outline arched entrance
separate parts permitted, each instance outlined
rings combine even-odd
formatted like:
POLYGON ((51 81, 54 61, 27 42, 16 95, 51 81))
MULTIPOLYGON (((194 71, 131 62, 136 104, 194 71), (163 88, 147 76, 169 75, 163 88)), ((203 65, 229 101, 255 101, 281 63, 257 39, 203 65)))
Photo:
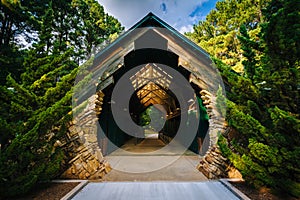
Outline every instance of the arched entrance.
MULTIPOLYGON (((190 118, 194 115, 195 119, 186 122, 186 126, 197 126, 197 132, 189 142, 187 147, 192 151, 198 154, 207 151, 209 144, 202 145, 208 131, 209 119, 201 98, 199 86, 193 84, 188 86, 176 84, 175 76, 164 70, 164 65, 175 66, 177 71, 188 81, 191 73, 181 66, 178 66, 178 55, 166 51, 148 48, 131 52, 124 56, 125 66, 113 75, 115 83, 101 90, 105 95, 102 107, 102 111, 98 119, 103 131, 98 135, 100 143, 100 147, 104 155, 108 154, 125 144, 125 142, 133 138, 138 142, 145 138, 145 128, 140 132, 135 130, 134 134, 128 134, 119 127, 114 118, 111 108, 118 100, 123 101, 121 94, 118 99, 112 100, 112 92, 118 80, 126 74, 127 80, 131 83, 128 88, 123 88, 130 91, 134 91, 130 98, 129 107, 124 107, 121 112, 129 110, 131 119, 136 124, 140 126, 144 125, 145 118, 149 117, 146 112, 151 106, 155 107, 154 111, 158 111, 163 122, 161 127, 156 127, 156 131, 159 132, 159 139, 168 144, 177 134, 181 121, 181 114, 188 114, 190 118), (178 90, 182 96, 188 90, 194 90, 190 92, 195 95, 185 99, 184 105, 180 105, 176 96, 169 88, 171 84, 176 85, 172 88, 178 90)), ((152 118, 152 122, 156 121, 158 123, 159 119, 152 118)), ((178 137, 178 142, 185 143, 188 141, 181 141, 178 137)), ((157 124, 152 123, 152 126, 157 126, 157 124)), ((187 131, 183 137, 189 133, 187 131)), ((151 122, 150 118, 147 122, 151 122)), ((209 135, 207 139, 209 142, 209 135)))
POLYGON ((68 169, 66 174, 71 174, 75 176, 96 177, 103 177, 104 169, 107 173, 108 164, 103 157, 121 146, 132 137, 143 138, 143 131, 138 125, 141 121, 141 114, 151 106, 155 106, 164 116, 165 123, 159 133, 160 137, 168 147, 172 146, 174 140, 195 152, 199 151, 199 143, 206 143, 206 149, 202 152, 204 156, 216 148, 218 134, 224 132, 224 119, 216 107, 216 96, 219 89, 224 90, 222 79, 213 65, 209 57, 204 51, 154 15, 151 13, 144 18, 102 51, 94 56, 93 64, 84 66, 77 81, 83 83, 75 93, 73 98, 74 102, 74 119, 69 130, 74 140, 79 141, 74 146, 85 146, 77 151, 74 158, 69 163, 73 166, 68 169), (92 163, 97 162, 97 168, 90 170, 85 165, 81 165, 87 158, 86 154, 91 156, 92 163), (210 124, 204 141, 197 139, 196 135, 205 136, 197 127, 202 119, 200 129, 210 124), (114 94, 123 94, 120 96, 114 99, 114 94), (101 172, 99 176, 93 175, 99 173, 99 168, 101 172), (115 115, 113 109, 118 109, 115 115), (175 133, 177 129, 181 134, 175 133), (115 92, 118 87, 120 92, 115 92), (116 87, 119 82, 121 86, 116 87), (191 131, 188 127, 193 127, 191 131))

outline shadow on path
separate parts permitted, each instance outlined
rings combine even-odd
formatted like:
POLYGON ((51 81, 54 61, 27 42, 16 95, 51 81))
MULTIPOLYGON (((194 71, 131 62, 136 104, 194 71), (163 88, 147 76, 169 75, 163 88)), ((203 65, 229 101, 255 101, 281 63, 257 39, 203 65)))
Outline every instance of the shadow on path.
POLYGON ((153 136, 148 137, 138 144, 135 143, 135 139, 131 140, 119 149, 106 156, 106 160, 111 164, 113 170, 104 177, 103 181, 179 181, 204 181, 208 179, 200 172, 195 168, 199 162, 199 156, 196 154, 188 150, 181 156, 175 148, 174 151, 161 151, 157 154, 157 150, 162 149, 165 145, 163 142, 152 135, 153 136))

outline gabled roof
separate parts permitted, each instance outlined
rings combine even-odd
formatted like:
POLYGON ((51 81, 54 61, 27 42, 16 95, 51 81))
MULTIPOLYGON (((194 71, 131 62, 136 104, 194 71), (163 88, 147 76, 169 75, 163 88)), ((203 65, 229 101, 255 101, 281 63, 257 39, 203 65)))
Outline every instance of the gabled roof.
MULTIPOLYGON (((102 90, 114 82, 116 72, 129 70, 131 66, 125 66, 125 59, 127 55, 133 54, 139 50, 154 48, 158 48, 169 53, 173 60, 172 67, 183 72, 183 70, 188 71, 189 81, 196 83, 201 89, 206 89, 210 91, 217 91, 219 85, 222 85, 221 80, 216 71, 208 54, 204 50, 152 13, 151 12, 132 27, 113 42, 96 54, 93 65, 89 71, 92 72, 95 79, 99 80, 97 90, 102 90), (151 43, 151 38, 160 41, 156 44, 163 44, 159 46, 151 43), (143 41, 150 41, 150 42, 138 42, 142 38, 147 38, 143 41)), ((147 106, 147 98, 157 102, 158 96, 162 101, 169 96, 163 96, 161 91, 157 92, 152 92, 142 100, 147 106)), ((144 85, 145 92, 148 87, 155 87, 149 83, 150 85, 144 85)), ((187 72, 184 72, 186 77, 187 72)))
POLYGON ((124 57, 131 51, 135 50, 134 41, 150 30, 154 31, 168 41, 168 51, 172 52, 179 55, 179 65, 190 71, 194 79, 197 79, 202 86, 203 89, 207 89, 215 87, 218 83, 208 80, 208 77, 214 80, 216 71, 212 64, 210 57, 203 49, 191 41, 183 35, 159 18, 152 13, 149 13, 112 43, 109 45, 95 56, 94 69, 97 75, 105 74, 106 77, 101 78, 103 80, 113 74, 118 68, 124 64, 124 57))
POLYGON ((151 12, 150 12, 142 19, 130 28, 129 30, 133 30, 138 28, 153 27, 161 28, 165 28, 170 31, 174 33, 176 36, 180 38, 186 42, 194 48, 204 54, 208 57, 209 57, 209 54, 204 50, 200 47, 184 36, 175 29, 165 22, 159 18, 151 12))

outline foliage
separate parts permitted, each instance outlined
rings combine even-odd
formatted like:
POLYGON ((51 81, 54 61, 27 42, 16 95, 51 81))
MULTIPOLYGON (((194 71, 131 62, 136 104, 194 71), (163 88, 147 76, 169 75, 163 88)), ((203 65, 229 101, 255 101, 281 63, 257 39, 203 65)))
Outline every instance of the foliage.
POLYGON ((19 49, 24 47, 26 43, 32 43, 35 39, 34 35, 36 31, 38 31, 40 27, 38 22, 38 18, 44 14, 44 6, 46 2, 42 0, 39 4, 34 3, 36 2, 26 0, 18 1, 2 0, 0 3, 0 19, 1 23, 0 36, 0 67, 1 65, 0 82, 1 84, 5 84, 6 80, 6 76, 11 72, 14 79, 19 80, 21 73, 24 72, 23 68, 21 67, 25 52, 26 51, 19 49))
POLYGON ((238 37, 242 46, 241 47, 245 59, 243 63, 245 70, 243 74, 238 74, 232 71, 231 67, 225 64, 219 59, 214 60, 224 78, 225 83, 231 88, 227 91, 227 100, 222 94, 218 94, 218 100, 219 107, 224 108, 224 101, 227 108, 226 116, 229 126, 238 132, 233 139, 228 140, 222 136, 219 139, 218 143, 222 152, 241 172, 245 180, 257 187, 264 185, 286 192, 296 197, 300 197, 300 147, 300 124, 299 101, 299 87, 300 83, 299 76, 299 54, 300 50, 299 46, 300 38, 299 29, 300 25, 299 2, 293 0, 283 1, 274 0, 270 2, 264 10, 264 14, 265 22, 260 24, 261 27, 258 39, 253 39, 248 35, 252 30, 243 25, 240 28, 241 35, 238 37))
POLYGON ((164 114, 161 110, 160 111, 158 107, 152 106, 148 108, 149 112, 149 119, 151 123, 151 127, 148 128, 150 128, 157 132, 159 132, 163 127, 165 123, 165 112, 164 114))
POLYGON ((149 115, 150 111, 150 109, 148 108, 142 112, 139 117, 139 120, 138 125, 141 126, 145 126, 149 124, 150 124, 151 119, 149 115))
POLYGON ((61 139, 71 115, 71 103, 75 79, 77 75, 79 65, 95 46, 110 38, 112 34, 119 33, 123 29, 118 21, 104 12, 103 7, 93 0, 68 0, 66 1, 40 1, 35 5, 29 1, 1 1, 1 17, 2 22, 1 33, 1 77, 7 76, 6 82, 2 81, 0 88, 2 106, 0 116, 1 128, 0 143, 0 194, 4 196, 11 196, 23 194, 29 190, 40 181, 46 181, 59 175, 63 169, 65 156, 63 150, 56 145, 56 141, 61 139), (23 46, 18 45, 19 41, 17 36, 33 42, 28 49, 22 50, 23 46), (36 37, 28 39, 23 35, 36 33, 36 37), (12 66, 16 67, 17 73, 13 70, 6 70, 12 66), (12 27, 7 27, 4 23, 11 23, 12 27), (16 56, 12 56, 13 52, 16 52, 16 56), (11 58, 6 62, 6 57, 11 58))
POLYGON ((262 10, 270 0, 242 0, 244 1, 236 0, 224 0, 216 3, 216 8, 207 15, 205 20, 201 21, 193 27, 193 32, 189 33, 186 33, 187 36, 204 49, 212 56, 221 60, 228 65, 232 66, 233 69, 238 72, 243 72, 244 68, 242 63, 243 61, 241 45, 237 37, 240 35, 239 30, 240 26, 244 25, 249 31, 251 39, 256 39, 260 29, 259 24, 263 22, 262 10))
POLYGON ((163 113, 160 111, 155 106, 151 106, 147 108, 139 115, 139 120, 138 124, 147 128, 152 129, 158 132, 160 130, 156 130, 163 127, 164 121, 163 117, 163 113), (150 124, 151 122, 151 126, 150 124))

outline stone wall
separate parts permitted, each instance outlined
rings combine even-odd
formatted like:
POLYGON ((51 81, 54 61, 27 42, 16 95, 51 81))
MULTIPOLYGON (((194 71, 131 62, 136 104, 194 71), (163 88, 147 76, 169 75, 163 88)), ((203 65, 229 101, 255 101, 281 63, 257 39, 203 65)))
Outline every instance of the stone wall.
MULTIPOLYGON (((61 175, 62 178, 83 179, 100 179, 111 170, 109 163, 104 159, 99 147, 97 135, 99 128, 98 117, 101 112, 102 108, 104 94, 100 91, 91 97, 73 110, 77 110, 72 121, 68 125, 68 130, 64 139, 57 141, 55 145, 63 148, 67 155, 66 164, 68 167, 66 171, 61 175)), ((201 172, 210 179, 215 179, 227 177, 234 178, 241 178, 241 174, 236 170, 228 160, 221 155, 217 142, 219 134, 225 134, 227 126, 225 119, 221 115, 216 107, 216 97, 206 90, 201 90, 200 92, 201 98, 209 116, 209 134, 210 142, 208 150, 201 160, 197 168, 201 172)))
POLYGON ((235 168, 233 166, 229 161, 227 158, 223 157, 219 148, 217 145, 213 145, 207 153, 203 159, 202 158, 199 164, 198 163, 197 169, 204 174, 207 178, 211 179, 228 178, 237 178, 241 179, 243 177, 242 176, 239 171, 235 168))
POLYGON ((65 151, 67 155, 67 164, 68 168, 61 176, 62 178, 83 179, 100 179, 107 173, 111 170, 109 163, 105 161, 102 155, 101 151, 99 147, 97 138, 97 134, 99 127, 98 120, 97 116, 101 113, 102 108, 101 108, 104 95, 102 92, 98 92, 73 110, 75 113, 71 122, 69 122, 68 130, 66 134, 66 138, 62 141, 57 142, 65 151))
POLYGON ((216 99, 217 97, 213 95, 209 92, 206 90, 201 90, 200 92, 201 98, 209 116, 209 128, 210 146, 211 146, 215 145, 217 142, 219 134, 225 132, 227 125, 227 124, 224 117, 221 115, 216 106, 216 99))
POLYGON ((217 139, 218 141, 219 134, 227 135, 229 129, 224 117, 221 115, 216 106, 216 96, 214 96, 206 90, 201 90, 200 92, 201 98, 207 110, 209 117, 209 128, 210 146, 208 150, 204 156, 200 161, 199 166, 198 164, 197 169, 203 173, 206 177, 210 179, 229 178, 242 178, 242 176, 238 170, 234 168, 228 159, 222 156, 221 152, 217 144, 217 139))

